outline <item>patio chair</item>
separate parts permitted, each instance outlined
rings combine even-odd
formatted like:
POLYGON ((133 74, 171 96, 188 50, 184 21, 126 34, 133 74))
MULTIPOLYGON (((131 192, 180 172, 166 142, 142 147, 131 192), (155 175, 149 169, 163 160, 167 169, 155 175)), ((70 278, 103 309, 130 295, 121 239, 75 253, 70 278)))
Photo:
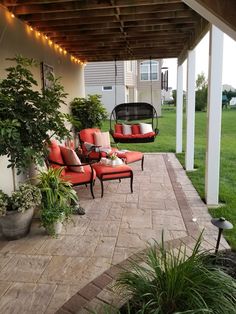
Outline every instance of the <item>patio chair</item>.
POLYGON ((58 145, 57 141, 51 141, 51 143, 49 146, 49 152, 47 160, 47 165, 54 168, 64 167, 62 174, 63 179, 70 182, 74 186, 85 185, 89 184, 91 193, 94 199, 93 187, 96 176, 96 172, 93 168, 90 162, 85 163, 81 163, 79 159, 74 150, 64 146, 58 145))
POLYGON ((110 141, 109 132, 101 132, 101 130, 97 128, 88 128, 80 131, 79 134, 79 138, 82 150, 84 156, 87 161, 94 160, 99 161, 102 157, 106 157, 108 152, 115 152, 119 158, 120 158, 127 164, 139 161, 141 161, 141 168, 143 171, 144 163, 144 154, 140 152, 136 151, 118 150, 120 149, 111 146, 110 141))

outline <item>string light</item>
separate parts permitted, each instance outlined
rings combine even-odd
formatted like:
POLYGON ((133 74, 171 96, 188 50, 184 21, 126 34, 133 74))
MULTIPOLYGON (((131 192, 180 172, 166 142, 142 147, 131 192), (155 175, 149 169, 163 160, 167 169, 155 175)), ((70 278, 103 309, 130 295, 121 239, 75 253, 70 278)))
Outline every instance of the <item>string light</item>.
MULTIPOLYGON (((39 31, 35 30, 32 26, 26 24, 29 30, 32 32, 34 31, 36 36, 39 37, 41 37, 41 34, 48 42, 49 46, 52 46, 54 43, 54 45, 57 50, 58 48, 61 54, 62 52, 65 56, 68 53, 66 49, 64 49, 57 44, 52 41, 48 36, 43 34, 39 31)), ((76 63, 79 64, 84 64, 80 59, 73 57, 75 56, 70 55, 70 57, 71 61, 76 63)), ((12 12, 8 11, 10 14, 11 18, 15 18, 15 16, 12 12)))

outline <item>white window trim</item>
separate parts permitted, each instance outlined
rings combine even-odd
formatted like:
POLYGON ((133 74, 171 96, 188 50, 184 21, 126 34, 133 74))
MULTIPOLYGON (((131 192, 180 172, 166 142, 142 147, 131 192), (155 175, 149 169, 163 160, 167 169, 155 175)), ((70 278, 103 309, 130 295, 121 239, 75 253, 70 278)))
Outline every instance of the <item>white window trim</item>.
POLYGON ((159 81, 159 62, 154 60, 151 61, 155 63, 151 65, 153 66, 156 65, 157 72, 152 72, 157 74, 157 78, 151 80, 150 73, 151 75, 150 70, 150 61, 146 60, 146 61, 141 62, 139 66, 140 72, 140 81, 144 81, 142 82, 149 81, 159 81), (148 71, 146 73, 142 73, 141 69, 143 65, 148 67, 148 71), (146 74, 148 75, 148 79, 147 80, 143 79, 142 78, 142 74, 146 74))

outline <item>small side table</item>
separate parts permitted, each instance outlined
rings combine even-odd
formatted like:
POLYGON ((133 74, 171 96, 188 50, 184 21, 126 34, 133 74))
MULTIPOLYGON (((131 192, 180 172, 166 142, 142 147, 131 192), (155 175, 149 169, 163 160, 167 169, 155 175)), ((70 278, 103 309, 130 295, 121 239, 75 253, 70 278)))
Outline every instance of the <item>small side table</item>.
POLYGON ((100 180, 101 184, 101 197, 103 197, 104 191, 103 181, 120 179, 129 178, 130 178, 130 185, 131 193, 133 193, 133 172, 131 167, 125 164, 117 166, 108 166, 100 163, 96 163, 91 166, 95 169, 97 177, 100 180))

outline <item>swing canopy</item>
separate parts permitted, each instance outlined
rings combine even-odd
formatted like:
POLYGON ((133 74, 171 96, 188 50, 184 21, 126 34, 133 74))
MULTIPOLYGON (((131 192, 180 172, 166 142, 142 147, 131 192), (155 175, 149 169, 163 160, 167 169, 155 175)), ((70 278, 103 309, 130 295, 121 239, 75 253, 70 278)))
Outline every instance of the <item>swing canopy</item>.
POLYGON ((123 103, 116 106, 113 110, 110 117, 110 133, 116 143, 137 143, 154 142, 155 138, 159 132, 158 128, 158 118, 157 113, 155 109, 151 104, 144 102, 133 102, 131 103, 123 103), (139 121, 142 120, 143 122, 139 121))

